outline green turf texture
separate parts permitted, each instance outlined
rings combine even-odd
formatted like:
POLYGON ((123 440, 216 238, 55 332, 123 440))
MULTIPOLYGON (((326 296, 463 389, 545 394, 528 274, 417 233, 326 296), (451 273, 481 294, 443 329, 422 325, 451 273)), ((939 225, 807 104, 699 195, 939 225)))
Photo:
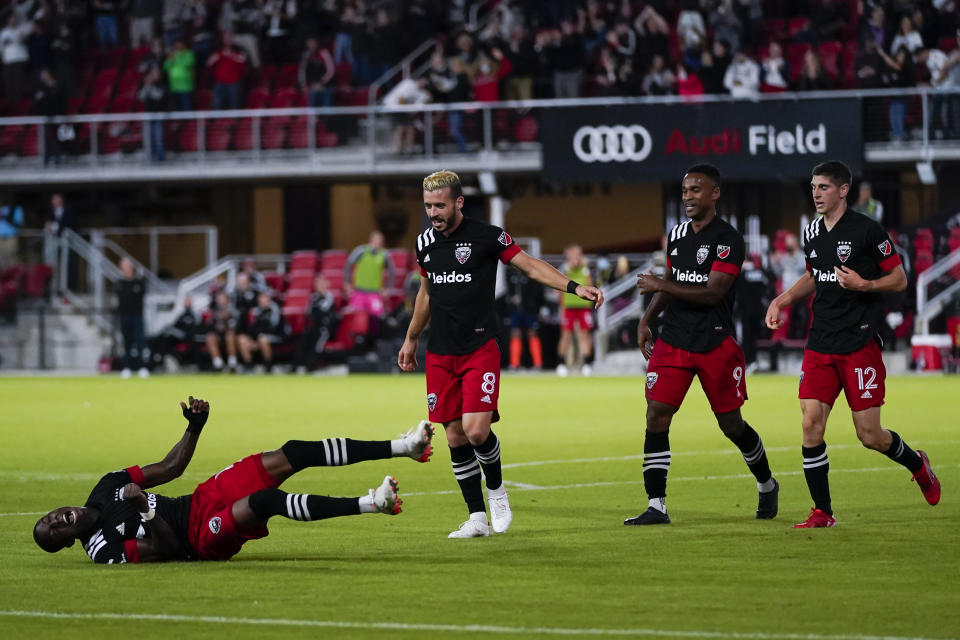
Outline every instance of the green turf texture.
POLYGON ((775 475, 782 483, 780 516, 772 521, 755 521, 756 486, 737 450, 721 434, 696 383, 671 428, 672 461, 667 502, 673 525, 648 528, 624 527, 622 521, 647 507, 640 474, 645 404, 642 378, 504 377, 499 434, 507 481, 543 488, 510 488, 515 518, 509 533, 485 539, 448 540, 445 535, 467 517, 440 432, 433 461, 424 465, 405 458, 330 469, 307 469, 283 485, 288 491, 359 496, 389 473, 398 478, 405 511, 398 516, 364 515, 307 524, 274 518, 269 538, 249 543, 230 563, 94 566, 78 544, 53 556, 36 549, 30 534, 35 515, 7 515, 82 503, 99 476, 114 469, 160 460, 184 430, 177 402, 191 394, 211 401, 211 416, 186 475, 158 491, 168 496, 188 493, 204 478, 249 453, 278 447, 289 438, 389 439, 424 417, 424 381, 419 375, 332 378, 188 376, 125 380, 114 378, 0 378, 0 637, 212 638, 533 637, 548 627, 583 636, 592 630, 690 632, 690 637, 779 634, 945 638, 960 636, 958 501, 960 442, 956 377, 890 378, 882 420, 913 447, 927 450, 945 488, 940 506, 928 507, 906 469, 858 444, 845 401, 839 399, 827 428, 836 529, 792 530, 812 506, 801 471, 799 412, 795 377, 752 376, 744 416, 763 437, 775 475), (350 628, 124 619, 64 619, 12 616, 13 611, 174 615, 360 623, 350 628), (376 623, 456 625, 408 630, 369 628, 376 623), (466 625, 494 625, 500 630, 469 631, 466 625))

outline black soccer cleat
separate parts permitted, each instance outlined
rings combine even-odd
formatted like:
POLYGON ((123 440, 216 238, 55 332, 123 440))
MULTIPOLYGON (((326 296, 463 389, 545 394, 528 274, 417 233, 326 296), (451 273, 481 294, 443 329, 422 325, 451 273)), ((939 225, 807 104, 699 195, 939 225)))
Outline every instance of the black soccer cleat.
POLYGON ((671 521, 668 515, 652 507, 648 507, 646 511, 633 518, 629 518, 624 521, 624 525, 645 525, 670 524, 671 521))
POLYGON ((759 492, 758 507, 756 511, 756 519, 774 519, 778 513, 778 500, 780 485, 775 479, 773 479, 775 487, 769 492, 759 492))

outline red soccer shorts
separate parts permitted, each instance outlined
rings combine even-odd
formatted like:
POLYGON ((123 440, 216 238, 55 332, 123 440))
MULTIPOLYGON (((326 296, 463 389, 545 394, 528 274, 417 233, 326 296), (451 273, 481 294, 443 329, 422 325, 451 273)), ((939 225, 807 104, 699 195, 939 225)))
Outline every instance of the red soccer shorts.
POLYGON ((268 473, 262 464, 262 454, 258 453, 245 458, 219 472, 197 487, 191 498, 188 532, 189 541, 202 560, 226 560, 235 555, 246 541, 267 536, 269 532, 265 525, 248 530, 240 530, 232 514, 233 503, 262 489, 279 487, 279 481, 268 473))
POLYGON ((589 331, 593 330, 594 326, 593 310, 589 308, 577 308, 569 309, 565 308, 563 311, 561 327, 564 330, 571 331, 578 327, 584 330, 589 331))
POLYGON ((646 380, 646 399, 660 402, 679 408, 695 375, 699 377, 701 385, 714 413, 726 413, 740 408, 747 398, 744 373, 745 365, 744 356, 740 347, 732 337, 727 337, 719 346, 709 352, 697 353, 674 347, 658 339, 650 358, 646 380))
POLYGON ((885 369, 880 348, 876 340, 871 340, 868 344, 856 351, 846 354, 825 354, 805 349, 799 388, 799 399, 815 399, 828 404, 832 407, 842 388, 851 411, 860 411, 883 404, 885 396, 885 369))
POLYGON ((493 411, 493 422, 499 421, 498 405, 501 353, 496 340, 492 339, 472 353, 461 355, 444 355, 427 352, 425 365, 426 369, 427 399, 430 422, 446 423, 460 418, 465 413, 477 413, 493 411))

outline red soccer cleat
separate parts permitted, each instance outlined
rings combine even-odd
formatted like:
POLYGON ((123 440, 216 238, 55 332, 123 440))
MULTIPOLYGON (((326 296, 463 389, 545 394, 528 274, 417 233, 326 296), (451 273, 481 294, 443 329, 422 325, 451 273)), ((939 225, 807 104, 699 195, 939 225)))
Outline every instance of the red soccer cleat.
POLYGON ((836 525, 836 521, 834 517, 819 509, 813 508, 810 513, 807 520, 803 522, 795 524, 792 528, 817 528, 832 527, 836 525))
POLYGON ((932 506, 938 504, 941 496, 941 486, 939 480, 933 471, 926 453, 921 450, 916 450, 923 462, 921 469, 914 473, 911 480, 917 482, 928 504, 932 506))

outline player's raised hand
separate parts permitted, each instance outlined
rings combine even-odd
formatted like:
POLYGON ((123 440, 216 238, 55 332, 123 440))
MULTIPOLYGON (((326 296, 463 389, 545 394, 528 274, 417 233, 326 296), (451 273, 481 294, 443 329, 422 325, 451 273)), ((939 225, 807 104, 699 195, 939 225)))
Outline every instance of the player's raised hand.
POLYGON ((147 498, 141 487, 134 483, 127 483, 121 490, 120 496, 122 500, 135 502, 134 503, 139 512, 144 513, 149 509, 148 505, 147 498))
POLYGON ((418 340, 413 340, 406 338, 398 354, 398 366, 402 371, 411 372, 415 370, 418 364, 416 354, 418 340))
POLYGON ((850 290, 861 291, 867 289, 868 285, 868 281, 864 280, 857 272, 844 266, 834 267, 838 283, 842 288, 850 290))
POLYGON ((765 322, 767 327, 772 330, 775 330, 781 327, 783 323, 780 317, 780 313, 781 309, 778 303, 774 299, 769 306, 765 318, 765 322))
POLYGON ((187 403, 179 402, 184 417, 188 422, 188 432, 199 434, 208 419, 210 408, 209 403, 193 396, 189 396, 187 403))
POLYGON ((582 299, 596 302, 595 303, 594 308, 599 308, 603 303, 604 299, 602 290, 596 287, 587 285, 578 285, 575 291, 576 295, 582 299))

